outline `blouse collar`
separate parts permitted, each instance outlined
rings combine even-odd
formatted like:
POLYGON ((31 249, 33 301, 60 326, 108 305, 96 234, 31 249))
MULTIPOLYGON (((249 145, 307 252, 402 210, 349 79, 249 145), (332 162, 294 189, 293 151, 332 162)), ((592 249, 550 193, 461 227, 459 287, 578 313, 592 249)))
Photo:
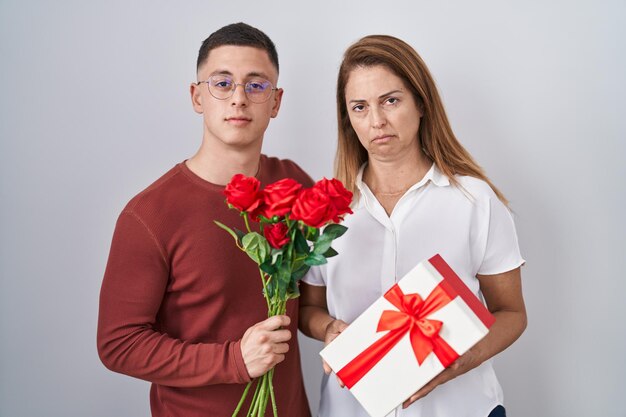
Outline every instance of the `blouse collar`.
MULTIPOLYGON (((433 163, 428 171, 422 179, 408 189, 407 192, 421 187, 429 182, 429 181, 436 185, 440 187, 449 186, 450 184, 449 178, 444 174, 437 168, 436 164, 433 163)), ((369 189, 362 179, 364 170, 368 163, 366 161, 360 168, 355 181, 355 185, 362 194, 366 188, 369 189)))

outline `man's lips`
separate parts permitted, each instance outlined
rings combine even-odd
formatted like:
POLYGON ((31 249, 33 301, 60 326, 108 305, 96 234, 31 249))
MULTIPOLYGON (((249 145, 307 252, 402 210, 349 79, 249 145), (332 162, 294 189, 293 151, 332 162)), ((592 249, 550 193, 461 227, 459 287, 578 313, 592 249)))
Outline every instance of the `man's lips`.
POLYGON ((234 116, 232 117, 228 117, 225 119, 228 123, 236 125, 244 125, 250 122, 252 119, 242 116, 234 116))

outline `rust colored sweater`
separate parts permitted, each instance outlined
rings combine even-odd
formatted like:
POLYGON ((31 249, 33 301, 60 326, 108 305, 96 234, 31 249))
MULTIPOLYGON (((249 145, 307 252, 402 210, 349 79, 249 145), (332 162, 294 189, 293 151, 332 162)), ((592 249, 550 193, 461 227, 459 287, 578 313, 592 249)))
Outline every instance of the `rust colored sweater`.
MULTIPOLYGON (((145 190, 132 199, 121 213, 117 222, 101 291, 98 330, 98 349, 102 362, 111 370, 152 382, 150 395, 152 415, 156 417, 218 417, 231 415, 249 379, 239 344, 246 329, 267 318, 267 307, 261 293, 262 286, 256 264, 237 248, 231 236, 214 224, 213 219, 244 230, 243 222, 236 210, 229 210, 224 202, 223 187, 208 183, 191 172, 183 162, 177 165, 145 190)), ((276 367, 274 378, 279 414, 284 417, 309 417, 310 413, 302 379, 297 336, 298 307, 296 299, 288 302, 287 313, 291 318, 290 329, 293 335, 286 359, 276 367)), ((262 156, 258 176, 263 186, 286 177, 293 178, 308 187, 313 181, 294 162, 262 156)))

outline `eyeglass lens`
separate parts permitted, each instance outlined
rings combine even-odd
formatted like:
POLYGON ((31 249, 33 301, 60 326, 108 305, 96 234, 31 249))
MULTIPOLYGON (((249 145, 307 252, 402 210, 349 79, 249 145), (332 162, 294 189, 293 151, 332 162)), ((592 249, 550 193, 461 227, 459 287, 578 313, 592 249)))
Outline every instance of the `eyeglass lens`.
MULTIPOLYGON (((253 78, 243 85, 245 93, 250 100, 257 103, 261 103, 267 100, 273 90, 273 86, 269 81, 262 78, 253 78)), ((226 99, 232 96, 237 86, 242 84, 237 84, 230 77, 219 75, 211 76, 207 82, 210 92, 216 99, 226 99)))

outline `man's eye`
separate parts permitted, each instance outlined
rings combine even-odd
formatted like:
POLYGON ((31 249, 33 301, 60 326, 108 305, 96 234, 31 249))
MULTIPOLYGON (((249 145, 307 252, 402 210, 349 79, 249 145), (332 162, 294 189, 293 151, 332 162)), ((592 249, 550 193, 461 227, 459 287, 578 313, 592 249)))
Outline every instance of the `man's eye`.
POLYGON ((222 89, 226 89, 231 88, 232 84, 232 81, 227 79, 216 79, 218 80, 213 80, 213 85, 218 88, 222 89))
POLYGON ((249 91, 260 92, 264 91, 267 87, 267 82, 254 81, 247 83, 249 91))

